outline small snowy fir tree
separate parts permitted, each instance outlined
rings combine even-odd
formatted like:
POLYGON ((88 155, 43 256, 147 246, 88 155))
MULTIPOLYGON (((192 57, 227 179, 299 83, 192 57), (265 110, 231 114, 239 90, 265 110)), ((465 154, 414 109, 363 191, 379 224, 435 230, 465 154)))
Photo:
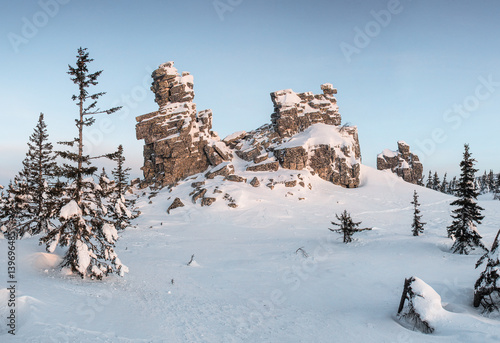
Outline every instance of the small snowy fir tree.
POLYGON ((78 87, 79 93, 72 97, 79 109, 79 118, 75 121, 79 136, 71 141, 59 143, 75 148, 75 152, 71 150, 58 152, 59 156, 69 161, 61 169, 61 175, 70 181, 65 189, 61 199, 61 206, 59 212, 59 225, 41 239, 41 243, 45 243, 49 252, 53 252, 57 245, 69 247, 60 265, 83 277, 87 277, 100 279, 110 273, 116 273, 122 275, 129 270, 122 264, 114 250, 114 244, 118 237, 114 223, 107 210, 106 205, 109 201, 99 185, 91 178, 98 168, 91 164, 91 157, 84 154, 83 133, 84 128, 92 125, 95 121, 92 115, 103 113, 110 114, 115 112, 120 108, 114 108, 102 111, 97 108, 97 99, 106 93, 89 94, 88 87, 97 85, 97 79, 102 71, 89 73, 87 65, 92 61, 85 49, 79 48, 77 58, 76 67, 69 66, 69 74, 72 80, 78 87))
POLYGON ((500 229, 495 238, 490 251, 483 255, 478 261, 475 268, 486 262, 486 267, 476 282, 474 289, 474 306, 478 308, 481 304, 485 310, 489 312, 496 311, 500 311, 500 252, 499 241, 500 229))
POLYGON ((477 170, 474 166, 475 159, 471 157, 468 144, 465 144, 465 150, 463 155, 463 159, 460 164, 461 170, 461 174, 458 182, 456 191, 459 198, 450 204, 458 207, 452 211, 455 215, 452 215, 453 221, 451 225, 447 227, 448 236, 455 241, 451 249, 453 253, 466 254, 477 247, 481 247, 482 249, 486 250, 481 241, 481 237, 477 231, 475 224, 480 224, 483 217, 480 211, 483 210, 476 202, 478 194, 473 183, 475 179, 474 175, 477 170))
POLYGON ((345 209, 340 218, 336 213, 336 217, 341 223, 336 223, 332 221, 330 224, 341 227, 338 229, 329 229, 330 231, 334 232, 343 233, 343 242, 346 243, 352 242, 352 235, 357 232, 361 231, 363 230, 357 228, 362 222, 353 222, 353 221, 349 213, 345 209))
POLYGON ((21 237, 26 233, 33 235, 47 232, 52 228, 55 217, 55 210, 57 206, 57 197, 61 190, 62 184, 55 181, 58 169, 55 159, 56 157, 52 150, 53 146, 48 140, 48 134, 44 120, 44 116, 41 112, 33 134, 29 138, 28 145, 29 149, 23 162, 23 169, 19 174, 20 186, 17 190, 26 202, 24 209, 21 214, 21 222, 19 228, 19 233, 21 237))
POLYGON ((135 200, 126 197, 126 191, 128 188, 128 179, 130 168, 125 168, 124 164, 125 160, 123 153, 123 146, 119 145, 117 151, 112 158, 117 164, 112 173, 114 180, 113 209, 112 208, 113 216, 117 229, 124 229, 130 225, 131 220, 137 218, 139 214, 138 210, 135 207, 135 200))
POLYGON ((442 183, 441 183, 439 191, 443 193, 447 193, 448 189, 447 174, 446 172, 445 172, 442 183))
POLYGON ((411 226, 412 230, 413 236, 417 236, 424 231, 424 225, 427 223, 421 222, 420 208, 419 210, 420 205, 418 201, 418 195, 416 191, 414 189, 413 200, 411 203, 414 207, 413 221, 411 226))

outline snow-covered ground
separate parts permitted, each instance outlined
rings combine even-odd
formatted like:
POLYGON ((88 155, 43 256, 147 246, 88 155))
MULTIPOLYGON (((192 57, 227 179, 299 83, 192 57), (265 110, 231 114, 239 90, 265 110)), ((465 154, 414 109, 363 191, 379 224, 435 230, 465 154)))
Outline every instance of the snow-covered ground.
MULTIPOLYGON (((0 264, 3 276, 0 281, 1 342, 326 342, 500 342, 500 317, 487 318, 472 306, 474 283, 481 270, 473 268, 481 253, 465 256, 448 253, 452 241, 446 237, 446 226, 451 223, 450 196, 406 183, 389 172, 382 172, 363 166, 361 188, 344 189, 302 172, 305 183, 313 186, 287 188, 277 183, 272 191, 262 183, 258 189, 243 183, 223 181, 220 176, 206 183, 208 197, 217 186, 222 192, 211 207, 203 207, 190 201, 191 180, 182 183, 170 193, 165 189, 149 200, 147 194, 138 201, 142 215, 122 233, 116 249, 121 260, 131 271, 123 277, 111 276, 102 281, 83 280, 54 270, 63 252, 58 248, 53 255, 45 253, 43 247, 37 245, 37 236, 17 242, 17 333, 13 337, 6 332, 7 302, 7 241, 0 240, 0 264), (441 296, 442 307, 437 314, 435 332, 427 335, 407 329, 396 316, 405 277, 418 276, 441 296), (353 244, 342 244, 342 235, 328 231, 330 222, 346 208, 355 221, 362 221, 361 228, 369 227, 374 229, 355 234, 353 244), (414 188, 419 192, 423 221, 427 222, 423 236, 411 236, 412 198, 414 188), (165 213, 175 197, 180 197, 186 206, 165 213), (222 197, 226 192, 239 205, 231 209, 222 197), (194 253, 194 261, 187 265, 194 253)), ((489 247, 500 225, 500 202, 483 197, 479 204, 485 208, 483 223, 478 229, 489 247)), ((250 180, 255 175, 262 179, 270 177, 267 173, 239 173, 250 180)), ((299 172, 279 170, 284 179, 299 172)))

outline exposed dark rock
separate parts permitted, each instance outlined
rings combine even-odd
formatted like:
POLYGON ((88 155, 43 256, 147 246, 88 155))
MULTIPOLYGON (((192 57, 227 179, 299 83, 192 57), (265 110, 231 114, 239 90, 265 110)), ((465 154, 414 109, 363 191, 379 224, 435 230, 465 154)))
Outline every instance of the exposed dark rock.
POLYGON ((183 207, 185 206, 182 202, 177 196, 167 210, 167 213, 170 214, 170 211, 176 208, 183 207))
POLYGON ((277 171, 279 168, 279 162, 268 162, 270 163, 265 163, 254 165, 249 166, 246 170, 249 171, 257 172, 258 171, 277 171))
POLYGON ((255 177, 251 180, 250 185, 252 185, 254 187, 258 187, 260 186, 260 182, 257 177, 255 177))
POLYGON ((233 173, 234 172, 234 168, 232 165, 228 164, 223 164, 225 165, 220 165, 205 174, 206 179, 212 179, 216 177, 217 176, 227 176, 233 173))
POLYGON ((209 206, 213 204, 216 200, 216 198, 210 197, 204 197, 201 202, 201 206, 209 206))
POLYGON ((224 180, 236 182, 246 182, 247 179, 239 176, 237 175, 232 174, 225 177, 224 180))
POLYGON ((193 195, 192 198, 193 203, 196 203, 197 200, 201 198, 203 198, 207 191, 206 189, 202 189, 200 190, 193 195))

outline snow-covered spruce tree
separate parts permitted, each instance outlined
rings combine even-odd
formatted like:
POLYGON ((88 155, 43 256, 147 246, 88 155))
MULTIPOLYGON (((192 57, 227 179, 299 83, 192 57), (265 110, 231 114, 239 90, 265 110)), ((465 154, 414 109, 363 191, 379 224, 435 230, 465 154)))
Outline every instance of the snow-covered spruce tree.
POLYGON ((125 194, 128 187, 128 179, 131 168, 127 168, 124 166, 125 158, 123 151, 123 146, 120 145, 112 158, 117 164, 115 168, 113 169, 112 174, 114 178, 114 190, 112 206, 113 219, 115 220, 116 229, 124 229, 130 225, 130 221, 138 217, 139 213, 135 206, 135 199, 125 198, 125 194))
POLYGON ((448 190, 448 194, 452 195, 456 195, 456 191, 457 179, 455 175, 449 185, 448 190))
POLYGON ((433 182, 432 173, 430 169, 429 172, 427 179, 426 185, 425 187, 427 188, 431 188, 432 190, 433 182))
POLYGON ((421 222, 422 215, 420 215, 420 211, 419 207, 420 205, 418 201, 418 195, 416 191, 414 189, 413 200, 411 203, 414 207, 413 221, 411 225, 412 229, 413 236, 417 236, 421 233, 423 233, 424 229, 425 222, 421 222))
POLYGON ((68 74, 71 75, 71 79, 78 87, 79 93, 72 97, 79 109, 79 117, 75 120, 79 135, 71 141, 59 143, 73 148, 77 151, 59 151, 58 155, 67 160, 61 169, 61 175, 69 181, 62 197, 62 205, 59 212, 59 225, 42 238, 41 242, 47 244, 47 251, 53 251, 57 245, 69 247, 60 266, 66 267, 83 278, 87 277, 100 279, 110 273, 117 273, 121 275, 127 271, 127 267, 122 264, 114 250, 114 244, 118 237, 113 219, 109 217, 105 204, 108 200, 102 197, 101 188, 92 177, 97 168, 91 164, 92 157, 84 154, 83 133, 84 128, 92 125, 95 121, 92 115, 103 113, 110 114, 118 111, 119 107, 103 110, 97 109, 97 99, 104 95, 104 92, 90 94, 88 88, 98 84, 97 79, 102 71, 90 73, 87 65, 92 61, 86 49, 78 48, 76 67, 69 66, 68 74))
POLYGON ((361 231, 363 230, 357 228, 362 222, 353 222, 353 221, 349 213, 345 209, 340 217, 336 214, 336 218, 340 221, 340 223, 336 223, 332 221, 330 224, 341 227, 338 229, 333 229, 329 228, 330 231, 334 232, 343 233, 343 242, 346 243, 352 242, 352 235, 357 232, 361 231))
POLYGON ((438 191, 440 190, 440 184, 441 184, 437 171, 434 174, 432 181, 432 189, 438 191))
POLYGON ((55 218, 55 212, 57 205, 57 197, 60 193, 62 186, 60 182, 54 181, 58 171, 57 163, 55 162, 56 156, 53 152, 53 146, 48 140, 47 126, 44 121, 44 115, 41 113, 33 133, 29 138, 28 145, 29 149, 23 162, 23 168, 19 174, 19 181, 17 191, 26 203, 20 215, 19 232, 20 238, 26 233, 33 235, 49 231, 53 225, 52 223, 55 218))
POLYGON ((448 187, 447 177, 447 173, 445 172, 442 183, 441 183, 439 191, 443 193, 447 193, 448 187))
POLYGON ((488 192, 494 192, 496 183, 495 176, 493 170, 490 170, 488 174, 487 181, 488 192))
POLYGON ((21 214, 26 203, 20 194, 19 189, 19 176, 15 176, 14 182, 10 181, 6 190, 2 194, 0 204, 0 229, 3 234, 10 235, 14 235, 14 237, 19 238, 19 225, 21 221, 21 214))
POLYGON ((495 238, 490 251, 486 253, 480 258, 476 264, 476 268, 478 267, 486 261, 486 267, 476 282, 474 288, 474 306, 478 308, 481 304, 485 310, 489 312, 495 311, 500 311, 500 252, 499 241, 500 229, 495 238))
POLYGON ((463 155, 463 159, 460 164, 461 170, 461 174, 457 185, 456 194, 458 198, 450 204, 458 207, 452 211, 455 215, 452 215, 453 221, 451 225, 447 227, 448 237, 454 239, 454 243, 451 249, 453 253, 466 254, 477 247, 487 250, 481 242, 481 237, 477 231, 475 224, 480 224, 484 216, 481 215, 482 208, 476 203, 478 192, 475 188, 474 183, 475 178, 474 175, 477 170, 474 167, 475 158, 474 160, 469 152, 469 145, 465 144, 465 150, 463 155))
POLYGON ((479 193, 482 194, 486 193, 488 192, 487 187, 487 175, 485 170, 484 173, 481 177, 476 180, 478 182, 479 186, 479 193))
POLYGON ((496 200, 500 200, 500 173, 498 174, 497 175, 496 180, 494 186, 494 192, 493 190, 494 195, 494 199, 496 200))

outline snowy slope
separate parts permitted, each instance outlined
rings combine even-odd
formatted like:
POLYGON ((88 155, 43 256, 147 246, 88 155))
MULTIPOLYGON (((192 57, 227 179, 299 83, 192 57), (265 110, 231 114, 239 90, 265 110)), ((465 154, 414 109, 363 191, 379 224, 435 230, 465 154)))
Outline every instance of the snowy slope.
MULTIPOLYGON (((264 181, 272 176, 264 172, 240 174, 248 179, 247 183, 227 182, 218 177, 206 183, 207 195, 217 187, 222 192, 211 207, 203 207, 190 201, 191 180, 182 183, 170 192, 166 188, 148 200, 148 192, 138 201, 143 215, 135 221, 136 227, 123 231, 116 251, 131 271, 122 278, 113 276, 99 282, 79 279, 53 270, 62 251, 56 250, 56 255, 44 254, 35 237, 17 243, 18 265, 18 329, 16 337, 6 334, 4 325, 0 325, 0 341, 7 342, 362 342, 498 342, 500 338, 500 318, 486 318, 472 307, 473 284, 481 271, 473 269, 479 255, 461 256, 448 253, 452 241, 446 237, 446 226, 450 224, 450 196, 406 183, 389 172, 382 172, 363 166, 361 188, 345 189, 303 172, 301 176, 308 187, 287 188, 278 182, 272 190, 262 184, 257 189, 249 185, 250 178, 256 175, 264 181), (428 335, 406 329, 395 317, 405 278, 413 275, 422 279, 441 296, 443 308, 439 313, 435 333, 428 335), (356 235, 353 244, 343 245, 341 235, 329 231, 330 221, 346 208, 355 221, 362 221, 361 227, 374 227, 356 235), (412 207, 410 203, 414 188, 419 192, 423 220, 427 223, 423 237, 411 237, 412 207), (181 198, 186 207, 174 209, 169 216, 165 211, 175 198, 181 198), (222 196, 228 193, 238 205, 230 209, 222 196), (186 266, 194 253, 194 263, 186 266), (296 250, 302 247, 308 257, 296 250)), ((500 224, 500 201, 480 200, 486 217, 479 229, 486 245, 490 245, 500 224)), ((6 266, 6 240, 1 240, 0 265, 6 266)), ((285 179, 299 172, 279 170, 282 175, 274 180, 285 179)), ((0 301, 1 318, 6 318, 6 301, 0 301)), ((0 298, 7 296, 5 289, 0 291, 0 298)))

